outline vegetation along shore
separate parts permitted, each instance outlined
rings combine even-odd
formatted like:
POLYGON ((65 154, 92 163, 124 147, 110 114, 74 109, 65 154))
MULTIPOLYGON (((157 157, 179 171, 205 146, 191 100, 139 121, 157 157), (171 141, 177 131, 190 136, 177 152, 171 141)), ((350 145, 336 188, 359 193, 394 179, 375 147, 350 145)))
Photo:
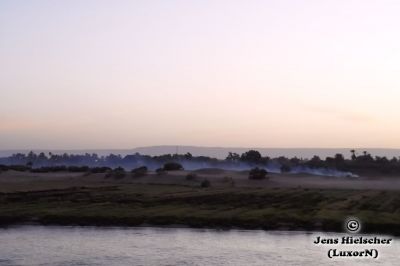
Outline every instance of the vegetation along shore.
MULTIPOLYGON (((363 154, 361 159, 342 160, 339 155, 331 158, 337 163, 341 160, 344 168, 320 166, 330 174, 333 170, 351 172, 353 175, 321 175, 292 171, 297 165, 276 165, 280 171, 268 171, 268 165, 260 161, 252 161, 246 156, 260 160, 257 153, 250 151, 241 155, 229 154, 227 159, 216 163, 248 164, 248 168, 240 169, 217 167, 209 167, 186 170, 180 159, 187 155, 169 155, 153 168, 145 165, 131 164, 138 167, 127 169, 124 165, 113 167, 98 164, 94 166, 60 164, 39 165, 38 161, 28 161, 24 164, 3 164, 0 169, 0 223, 5 226, 14 224, 29 223, 72 225, 111 225, 136 226, 145 224, 156 225, 182 225, 194 227, 303 230, 343 231, 343 223, 348 216, 356 216, 362 221, 364 233, 383 233, 400 235, 400 178, 397 178, 396 162, 392 159, 384 163, 391 171, 381 171, 382 159, 373 158, 368 154, 363 154), (369 166, 361 167, 361 161, 369 166)), ((310 164, 311 160, 300 160, 305 164, 310 164)), ((331 159, 325 159, 319 163, 328 163, 331 159)), ((270 168, 274 159, 268 159, 270 168)), ((311 170, 319 168, 309 166, 311 170)))

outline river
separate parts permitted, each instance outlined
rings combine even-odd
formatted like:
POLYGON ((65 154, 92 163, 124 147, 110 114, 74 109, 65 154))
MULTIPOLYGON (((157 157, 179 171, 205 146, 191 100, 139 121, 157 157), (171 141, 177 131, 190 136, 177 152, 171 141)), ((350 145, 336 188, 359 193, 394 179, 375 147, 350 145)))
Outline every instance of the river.
POLYGON ((312 242, 319 236, 331 238, 344 236, 339 234, 250 230, 221 230, 178 228, 161 228, 145 227, 131 228, 109 227, 72 227, 50 226, 19 226, 0 229, 0 266, 23 265, 61 266, 105 265, 109 266, 120 265, 268 265, 368 265, 399 265, 400 243, 399 238, 389 237, 394 239, 392 245, 376 246, 348 246, 316 245, 312 242), (376 248, 379 253, 378 259, 352 257, 328 259, 327 253, 332 247, 348 250, 361 250, 365 248, 376 248))

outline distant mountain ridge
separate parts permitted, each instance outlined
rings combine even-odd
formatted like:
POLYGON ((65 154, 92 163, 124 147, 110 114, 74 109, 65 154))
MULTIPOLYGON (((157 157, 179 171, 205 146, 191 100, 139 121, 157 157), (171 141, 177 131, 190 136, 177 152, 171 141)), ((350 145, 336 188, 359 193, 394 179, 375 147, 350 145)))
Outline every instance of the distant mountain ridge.
MULTIPOLYGON (((33 149, 34 152, 50 152, 58 154, 65 153, 73 154, 96 153, 100 155, 106 155, 111 153, 123 155, 138 153, 145 155, 152 155, 173 154, 177 153, 181 154, 190 153, 195 156, 208 156, 222 159, 226 157, 229 152, 235 152, 240 154, 251 149, 257 150, 264 156, 275 157, 284 156, 288 157, 309 158, 316 155, 322 158, 333 156, 338 153, 342 154, 347 158, 349 158, 351 154, 350 152, 353 148, 259 148, 255 147, 251 148, 235 147, 207 147, 195 146, 173 145, 161 145, 157 146, 139 147, 131 149, 74 149, 68 150, 56 149, 52 150, 46 149, 33 149)), ((372 148, 354 148, 357 153, 361 154, 366 151, 374 156, 385 156, 389 158, 396 157, 400 157, 400 149, 372 148)), ((19 150, 0 150, 0 157, 10 156, 15 153, 28 153, 31 149, 21 149, 19 150)))

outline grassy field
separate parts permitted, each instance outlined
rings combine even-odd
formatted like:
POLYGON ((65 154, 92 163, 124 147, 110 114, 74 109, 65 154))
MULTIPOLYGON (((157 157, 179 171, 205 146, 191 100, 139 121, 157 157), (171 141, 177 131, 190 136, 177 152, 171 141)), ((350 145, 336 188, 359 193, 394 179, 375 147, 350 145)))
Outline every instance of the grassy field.
POLYGON ((230 228, 234 227, 245 228, 307 230, 343 231, 343 223, 347 216, 357 216, 363 223, 363 232, 376 232, 400 235, 400 194, 395 190, 381 190, 339 189, 263 186, 239 186, 217 185, 202 189, 196 182, 154 183, 154 178, 146 183, 141 179, 128 182, 79 182, 73 177, 69 177, 58 184, 61 180, 52 181, 55 185, 38 178, 36 183, 29 179, 20 181, 23 187, 13 191, 8 189, 0 193, 0 223, 4 225, 23 223, 93 225, 124 225, 129 226, 144 225, 182 225, 194 227, 230 228), (35 189, 30 189, 30 184, 36 184, 35 189))

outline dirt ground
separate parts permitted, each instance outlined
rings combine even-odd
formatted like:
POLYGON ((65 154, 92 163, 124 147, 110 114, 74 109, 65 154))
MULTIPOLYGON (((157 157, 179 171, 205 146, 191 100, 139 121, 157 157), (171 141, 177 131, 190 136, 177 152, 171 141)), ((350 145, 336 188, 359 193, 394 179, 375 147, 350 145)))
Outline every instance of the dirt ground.
POLYGON ((400 190, 400 178, 374 176, 354 178, 334 177, 317 176, 301 174, 269 174, 267 179, 263 180, 249 180, 247 171, 227 171, 219 169, 202 169, 195 171, 173 171, 160 175, 150 171, 146 176, 140 177, 133 177, 128 171, 125 177, 120 179, 106 178, 104 174, 70 173, 66 172, 58 173, 37 173, 8 171, 0 173, 0 192, 31 191, 53 189, 63 189, 69 187, 80 187, 84 186, 93 187, 117 184, 120 185, 125 183, 130 184, 134 183, 147 184, 172 184, 188 186, 198 186, 203 179, 208 179, 214 187, 227 187, 232 186, 237 187, 302 188, 325 189, 348 189, 371 190, 400 190), (186 177, 190 173, 196 176, 188 181, 186 177))

